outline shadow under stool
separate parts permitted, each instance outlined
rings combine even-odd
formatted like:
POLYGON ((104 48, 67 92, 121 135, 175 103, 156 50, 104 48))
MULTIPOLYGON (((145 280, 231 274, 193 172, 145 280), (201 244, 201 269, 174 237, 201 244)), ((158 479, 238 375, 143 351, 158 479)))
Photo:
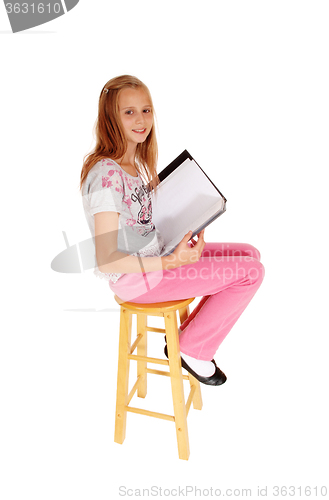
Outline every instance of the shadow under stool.
POLYGON ((120 328, 116 407, 115 428, 115 442, 122 444, 125 438, 127 412, 137 413, 175 422, 179 459, 188 460, 190 454, 187 421, 187 416, 192 402, 195 409, 202 410, 202 399, 199 381, 190 374, 186 375, 182 373, 177 320, 177 312, 178 310, 181 325, 189 315, 189 305, 195 298, 159 303, 141 304, 123 301, 115 295, 115 299, 120 306, 120 328), (174 416, 129 406, 130 402, 136 391, 138 397, 145 398, 147 391, 147 374, 170 376, 174 412, 174 416), (166 335, 168 355, 168 359, 163 359, 147 357, 147 332, 159 332, 166 335), (137 361, 137 380, 129 393, 129 368, 131 360, 137 361), (164 318, 165 328, 154 328, 147 325, 147 316, 159 316, 164 318), (137 334, 136 339, 131 346, 132 315, 137 314, 137 334), (165 365, 169 366, 169 371, 156 370, 148 368, 148 363, 165 365), (190 380, 190 391, 186 404, 184 394, 183 379, 190 380), (137 347, 137 355, 133 353, 137 347))

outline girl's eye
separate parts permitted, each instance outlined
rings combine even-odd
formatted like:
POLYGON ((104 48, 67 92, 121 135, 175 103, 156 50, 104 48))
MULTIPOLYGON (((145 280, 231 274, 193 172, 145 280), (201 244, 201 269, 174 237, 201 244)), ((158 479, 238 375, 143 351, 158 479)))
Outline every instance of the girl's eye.
MULTIPOLYGON (((133 110, 127 110, 126 109, 125 114, 130 115, 131 115, 133 114, 133 110)), ((144 108, 143 113, 151 113, 152 110, 148 108, 146 109, 145 110, 144 108)))

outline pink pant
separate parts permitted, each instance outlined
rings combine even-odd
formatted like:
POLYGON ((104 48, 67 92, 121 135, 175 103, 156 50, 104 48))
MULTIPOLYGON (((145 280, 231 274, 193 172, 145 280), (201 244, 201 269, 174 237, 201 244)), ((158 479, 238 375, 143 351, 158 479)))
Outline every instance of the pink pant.
POLYGON ((194 297, 203 297, 185 322, 181 325, 180 346, 181 352, 198 359, 211 360, 219 346, 249 303, 261 284, 264 276, 264 269, 259 260, 260 256, 258 250, 249 244, 233 243, 207 243, 198 262, 173 269, 146 273, 130 273, 123 276, 114 284, 110 284, 111 290, 123 300, 141 303, 149 303, 176 300, 194 297))

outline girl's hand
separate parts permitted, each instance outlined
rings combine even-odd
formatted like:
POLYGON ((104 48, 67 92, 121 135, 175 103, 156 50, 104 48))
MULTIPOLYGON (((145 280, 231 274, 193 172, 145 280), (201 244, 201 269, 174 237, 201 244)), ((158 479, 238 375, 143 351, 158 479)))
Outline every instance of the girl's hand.
POLYGON ((184 237, 178 245, 172 254, 169 255, 167 259, 169 266, 166 268, 174 268, 193 263, 197 262, 200 258, 205 245, 204 236, 204 229, 198 235, 198 241, 192 240, 192 245, 194 246, 189 246, 188 242, 193 231, 189 231, 184 237))
MULTIPOLYGON (((194 247, 196 244, 197 243, 194 238, 193 239, 192 238, 188 244, 190 245, 188 246, 194 247)), ((201 234, 202 232, 204 236, 204 231, 206 230, 202 230, 201 232, 197 234, 198 238, 199 238, 201 234)))

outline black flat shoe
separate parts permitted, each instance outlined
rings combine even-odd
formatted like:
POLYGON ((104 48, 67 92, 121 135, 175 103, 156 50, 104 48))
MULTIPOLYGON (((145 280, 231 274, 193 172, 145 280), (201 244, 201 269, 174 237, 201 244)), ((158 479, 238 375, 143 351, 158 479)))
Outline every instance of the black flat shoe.
MULTIPOLYGON (((217 385, 222 385, 227 379, 226 375, 218 368, 214 360, 212 360, 212 362, 215 366, 216 369, 214 374, 212 376, 208 377, 204 377, 198 374, 186 363, 182 357, 181 356, 181 361, 182 367, 186 369, 192 375, 201 383, 208 385, 219 386, 217 385)), ((167 344, 166 346, 165 344, 164 352, 167 358, 168 358, 167 344)))

